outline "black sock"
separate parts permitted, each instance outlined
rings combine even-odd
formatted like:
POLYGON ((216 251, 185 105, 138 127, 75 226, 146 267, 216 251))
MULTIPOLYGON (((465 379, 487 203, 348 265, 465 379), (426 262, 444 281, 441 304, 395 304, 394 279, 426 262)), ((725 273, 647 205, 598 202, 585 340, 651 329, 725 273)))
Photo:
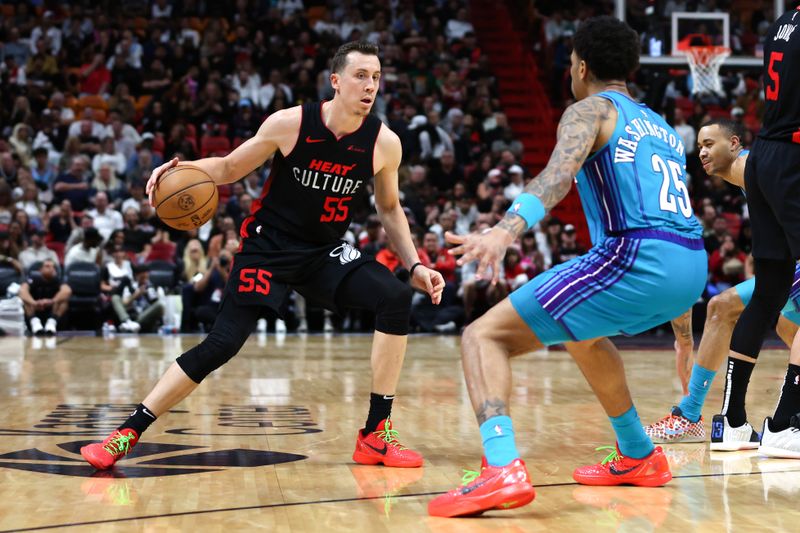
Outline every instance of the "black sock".
POLYGON ((139 404, 129 417, 118 429, 129 428, 134 429, 140 438, 142 434, 156 419, 156 416, 148 409, 143 404, 139 404))
POLYGON ((789 364, 782 391, 772 422, 770 425, 773 431, 781 431, 787 429, 790 425, 790 418, 800 412, 800 365, 789 364))
POLYGON ((394 395, 386 395, 371 393, 370 398, 370 407, 368 417, 363 430, 364 435, 375 431, 378 425, 381 421, 390 417, 394 395))
POLYGON ((729 357, 727 366, 722 414, 726 416, 731 427, 740 427, 747 421, 747 417, 745 407, 745 399, 748 385, 755 363, 753 363, 729 357))

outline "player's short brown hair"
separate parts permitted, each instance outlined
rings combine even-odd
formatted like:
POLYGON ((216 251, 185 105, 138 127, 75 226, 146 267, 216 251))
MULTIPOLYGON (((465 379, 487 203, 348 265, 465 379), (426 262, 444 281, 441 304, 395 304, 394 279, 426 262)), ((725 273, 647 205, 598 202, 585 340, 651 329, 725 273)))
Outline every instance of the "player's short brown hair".
POLYGON ((347 63, 347 57, 350 52, 357 52, 366 55, 371 55, 378 56, 379 52, 379 47, 366 41, 352 41, 341 45, 334 55, 332 60, 331 69, 332 73, 340 73, 345 67, 347 63))

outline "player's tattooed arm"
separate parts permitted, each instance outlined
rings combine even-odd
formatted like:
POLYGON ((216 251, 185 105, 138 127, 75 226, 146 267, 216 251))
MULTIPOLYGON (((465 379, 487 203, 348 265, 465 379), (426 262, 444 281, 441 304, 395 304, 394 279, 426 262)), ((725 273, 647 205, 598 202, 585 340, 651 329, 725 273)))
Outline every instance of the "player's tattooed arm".
POLYGON ((676 339, 680 344, 689 345, 693 345, 692 318, 692 310, 690 307, 685 313, 672 320, 671 323, 676 339))
MULTIPOLYGON (((606 98, 593 96, 584 99, 568 107, 562 115, 557 132, 557 143, 544 170, 525 187, 525 191, 538 197, 546 209, 550 209, 560 202, 569 192, 572 182, 592 149, 604 120, 608 118, 614 106, 606 98)), ((526 221, 517 214, 509 213, 497 225, 515 236, 519 236, 526 231, 526 221)))
POLYGON ((485 400, 476 413, 476 416, 479 424, 483 424, 487 419, 497 416, 503 416, 507 415, 506 403, 497 398, 493 398, 485 400))

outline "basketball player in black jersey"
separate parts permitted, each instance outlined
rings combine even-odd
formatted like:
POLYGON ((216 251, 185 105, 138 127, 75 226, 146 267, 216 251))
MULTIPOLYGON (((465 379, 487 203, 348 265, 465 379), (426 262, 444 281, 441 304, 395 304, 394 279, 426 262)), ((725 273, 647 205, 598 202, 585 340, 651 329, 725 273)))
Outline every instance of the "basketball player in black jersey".
MULTIPOLYGON (((353 460, 360 463, 402 467, 421 467, 423 457, 400 444, 388 418, 406 348, 412 288, 396 279, 387 269, 340 239, 351 221, 351 206, 367 193, 367 182, 374 176, 376 208, 388 236, 411 275, 411 287, 427 292, 435 304, 439 303, 444 285, 441 274, 422 265, 412 241, 406 217, 399 203, 398 172, 402 147, 397 136, 370 113, 381 77, 377 46, 356 42, 343 45, 332 59, 331 85, 335 91, 334 100, 294 107, 269 115, 255 136, 225 157, 212 157, 193 162, 221 185, 238 181, 274 154, 273 169, 241 230, 242 245, 234 260, 217 319, 208 337, 197 346, 182 354, 124 424, 103 442, 86 446, 80 452, 97 469, 107 469, 128 452, 153 420, 189 395, 207 375, 235 355, 253 330, 264 307, 278 313, 291 289, 331 310, 357 308, 373 310, 376 316, 372 355, 372 390, 369 414, 364 428, 358 432, 353 460)), ((162 173, 179 163, 176 158, 154 170, 146 188, 151 193, 162 173)))
MULTIPOLYGON (((796 261, 800 258, 800 96, 800 30, 800 7, 787 11, 773 23, 764 40, 764 56, 765 110, 762 126, 745 166, 745 180, 753 237, 753 252, 756 280, 752 298, 741 315, 734 329, 730 347, 733 353, 728 370, 731 387, 735 386, 744 394, 767 330, 773 326, 792 289, 796 261)), ((781 397, 773 417, 765 419, 759 450, 763 454, 781 457, 800 458, 800 337, 795 336, 781 397)))

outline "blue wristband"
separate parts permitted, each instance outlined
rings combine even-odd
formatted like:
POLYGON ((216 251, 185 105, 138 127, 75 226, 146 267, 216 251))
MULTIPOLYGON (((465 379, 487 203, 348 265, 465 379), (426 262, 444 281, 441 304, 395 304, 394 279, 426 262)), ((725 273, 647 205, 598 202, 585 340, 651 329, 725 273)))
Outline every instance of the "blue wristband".
POLYGON ((516 198, 507 212, 521 216, 525 221, 527 225, 527 229, 529 229, 539 222, 546 215, 546 210, 540 199, 535 195, 528 193, 523 193, 516 198))

